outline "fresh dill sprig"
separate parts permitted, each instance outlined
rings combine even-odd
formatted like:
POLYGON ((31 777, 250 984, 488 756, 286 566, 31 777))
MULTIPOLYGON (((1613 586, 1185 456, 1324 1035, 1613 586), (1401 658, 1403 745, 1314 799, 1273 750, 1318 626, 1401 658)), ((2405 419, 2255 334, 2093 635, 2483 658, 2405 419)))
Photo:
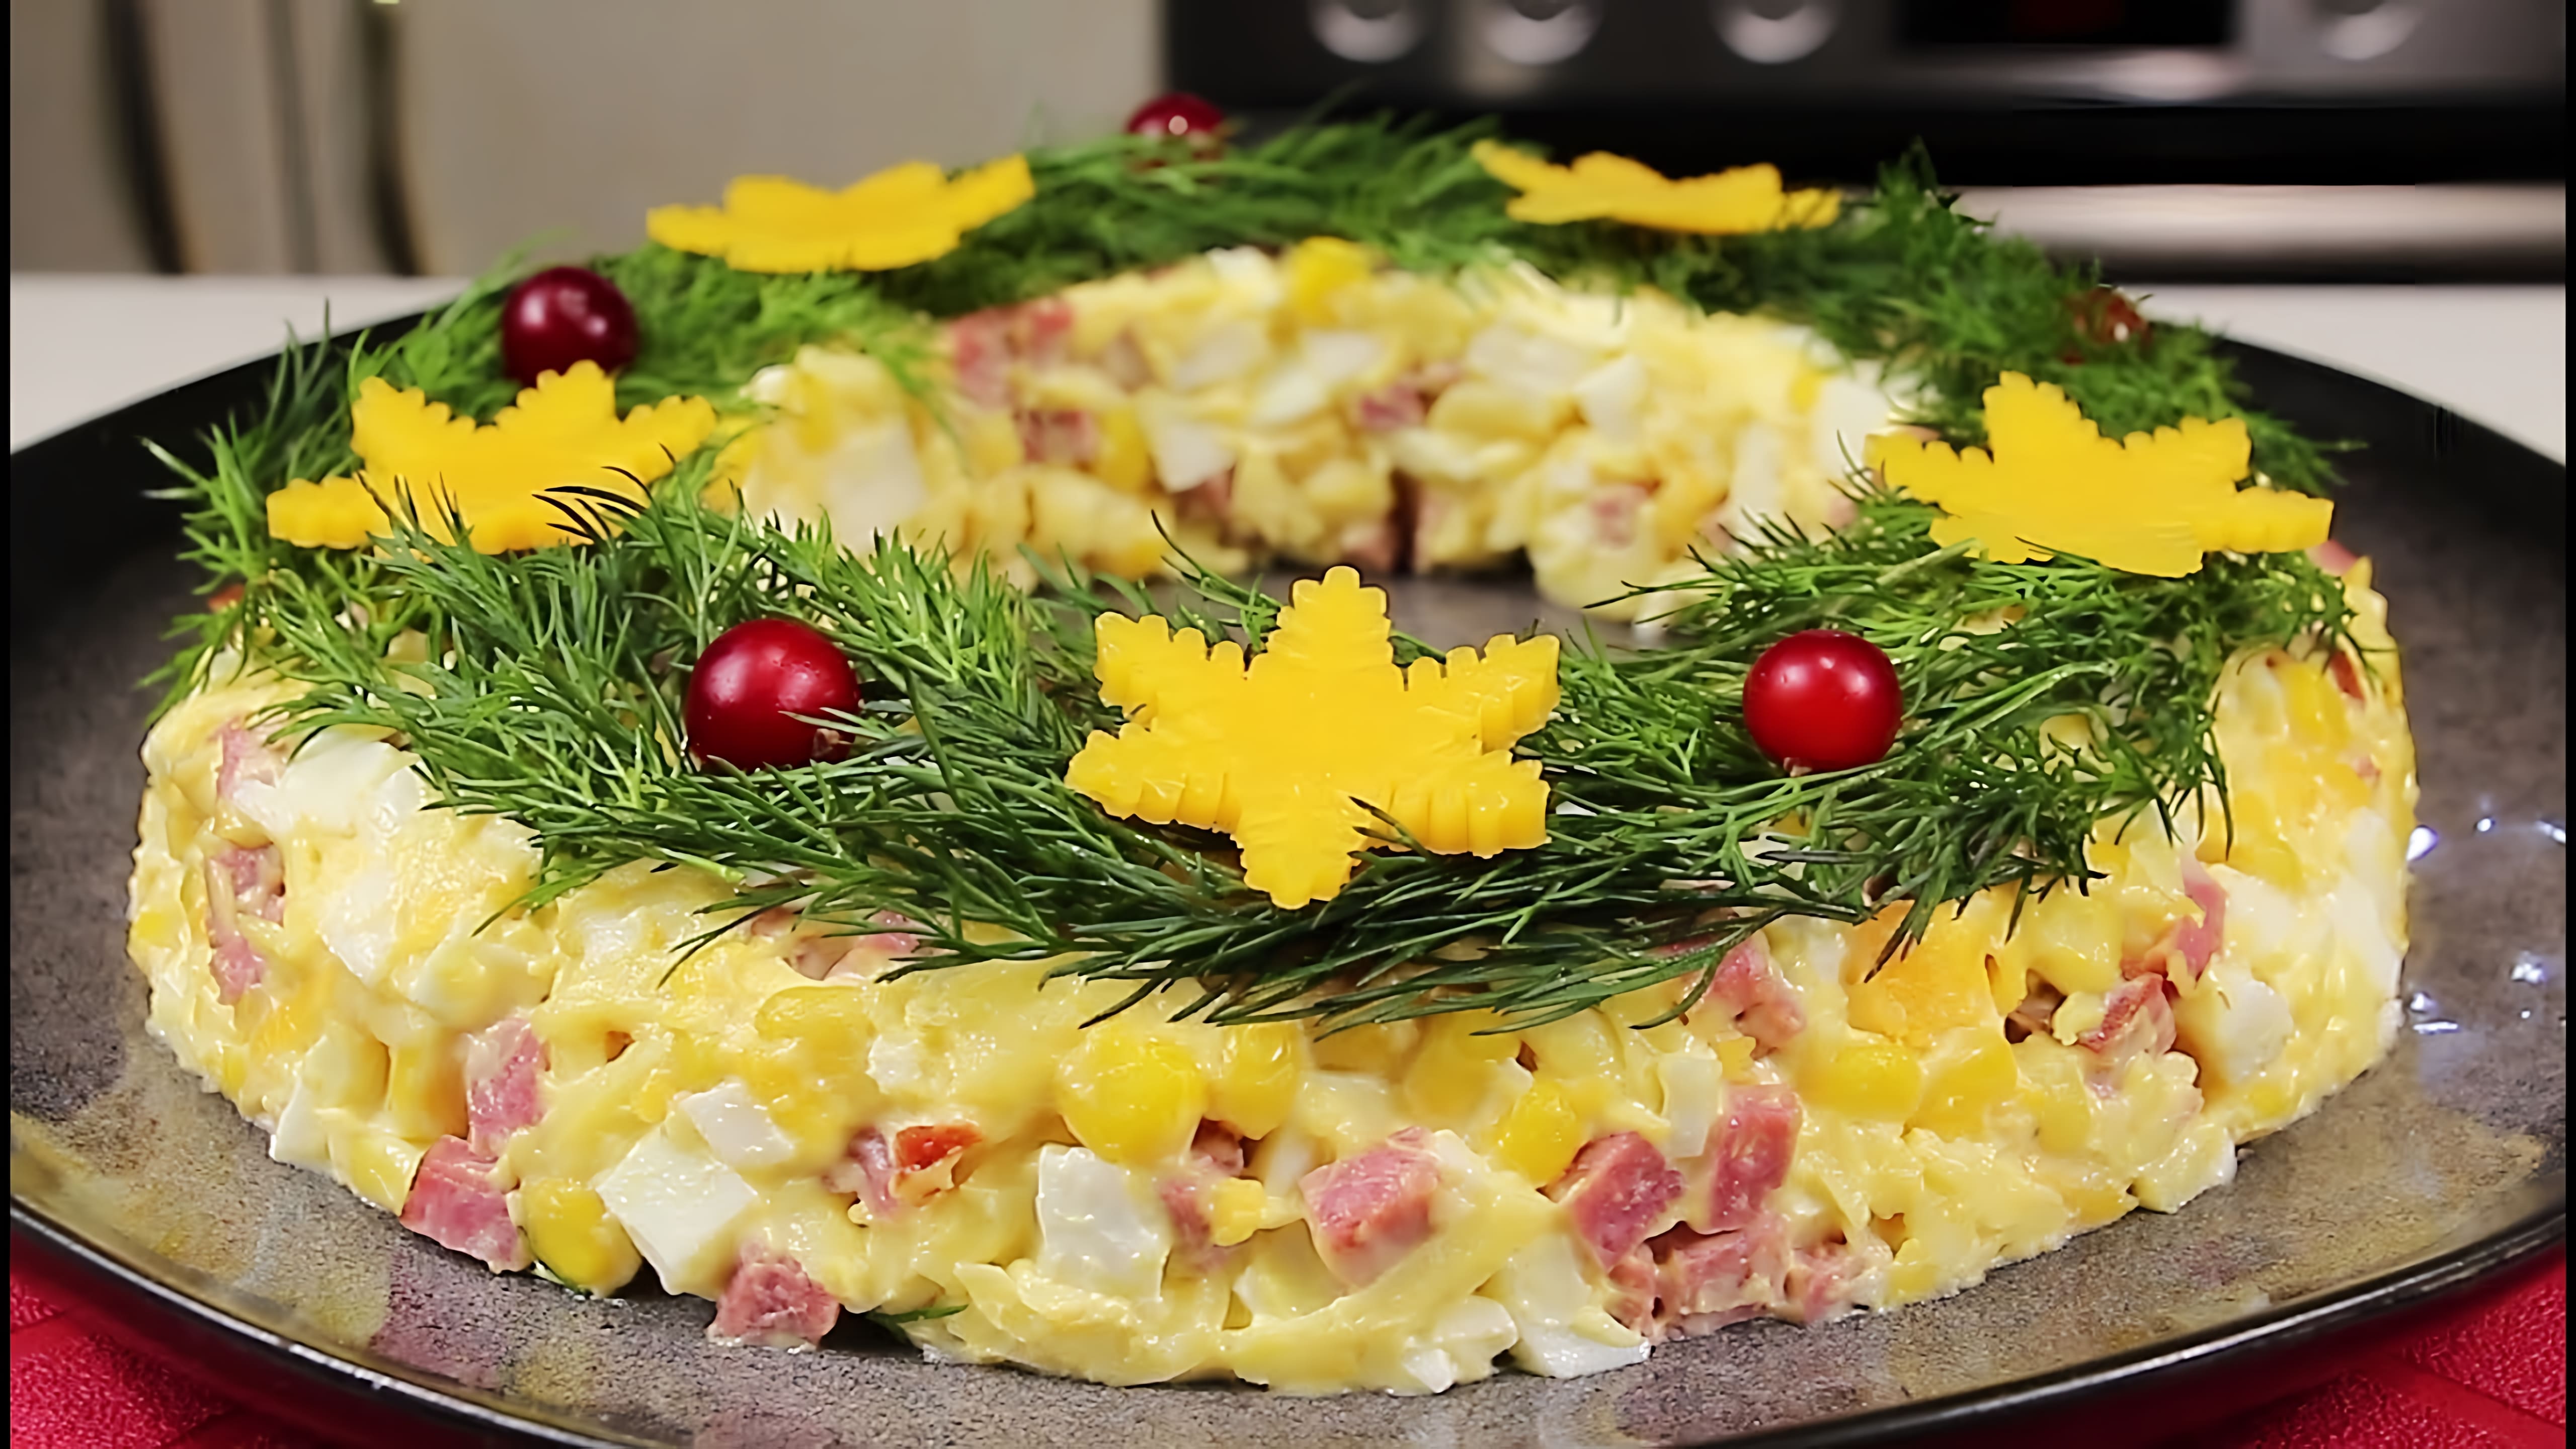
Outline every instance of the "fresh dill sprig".
MULTIPOLYGON (((1090 679, 1093 614, 1153 608, 1258 648, 1278 605, 1255 589, 1200 576, 1170 597, 1067 568, 1033 597, 986 571, 888 542, 854 556, 817 529, 778 531, 701 505, 712 449, 684 460, 641 510, 575 488, 557 495, 587 544, 492 559, 403 521, 381 551, 298 550, 268 536, 267 494, 351 466, 349 401, 374 376, 487 420, 516 393, 499 369, 498 310, 521 267, 507 262, 400 336, 289 348, 264 407, 169 461, 189 508, 186 548, 218 593, 161 679, 175 700, 229 656, 302 682, 291 725, 371 724, 404 737, 444 806, 523 822, 544 853, 532 906, 637 859, 710 869, 735 889, 709 929, 783 903, 859 931, 889 910, 923 923, 921 971, 990 958, 1039 959, 1224 1022, 1312 1016, 1341 1026, 1477 1007, 1536 1021, 1707 969, 1729 946, 1783 916, 1854 922, 1904 902, 1903 939, 1976 890, 2080 884, 2095 823, 2174 810, 2226 785, 2209 733, 2219 670, 2236 650, 2339 638, 2342 594, 2301 557, 2213 558, 2189 580, 2137 579, 2075 560, 2000 567, 1932 548, 1923 506, 1870 495, 1856 527, 1824 539, 1777 531, 1651 599, 1679 642, 1645 654, 1569 649, 1558 718, 1522 746, 1545 764, 1558 806, 1546 845, 1481 861, 1396 848, 1372 852, 1336 900, 1288 913, 1246 888, 1221 837, 1109 818, 1062 783, 1085 732, 1116 724, 1090 679), (684 665, 730 624, 764 613, 807 619, 849 652, 869 683, 843 759, 791 772, 698 769, 683 748, 684 665), (1785 632, 1829 621, 1887 648, 1908 691, 1908 731, 1887 761, 1841 774, 1782 777, 1750 745, 1735 705, 1750 660, 1785 632)), ((936 407, 938 320, 1224 247, 1346 236, 1426 273, 1522 261, 1576 286, 1659 289, 1706 309, 1763 312, 1807 325, 1850 358, 1876 365, 1921 418, 1957 442, 1981 437, 1980 391, 2008 368, 2060 385, 2113 435, 2197 416, 2245 416, 2260 471, 2294 489, 2332 481, 2319 448, 2254 410, 2202 332, 2161 325, 2148 345, 2088 339, 2072 314, 2097 279, 1956 213, 1919 156, 1894 166, 1831 227, 1724 239, 1514 222, 1469 147, 1492 129, 1377 120, 1304 126, 1212 159, 1125 136, 1033 153, 1037 195, 932 263, 885 273, 763 277, 653 245, 596 262, 637 307, 644 349, 616 381, 622 405, 696 392, 731 408, 743 382, 809 344, 862 349, 936 407)))
MULTIPOLYGON (((1634 656, 1572 648, 1557 719, 1524 744, 1546 766, 1557 804, 1545 845, 1484 860, 1395 849, 1372 852, 1332 902, 1288 912, 1247 888, 1218 837, 1108 817, 1063 782, 1086 731, 1116 724, 1090 678, 1089 622, 1100 607, 1140 607, 1142 595, 1072 572, 1045 598, 891 540, 854 555, 811 526, 785 531, 711 510, 697 497, 702 458, 638 510, 603 492, 564 500, 591 542, 501 560, 399 522, 375 583, 416 606, 423 646, 390 658, 380 633, 341 617, 348 599, 294 580, 272 616, 280 669, 308 690, 286 713, 296 728, 353 723, 396 731, 448 807, 509 816, 532 829, 545 856, 532 905, 637 859, 703 867, 734 883, 709 932, 776 905, 861 932, 889 910, 917 921, 929 949, 908 971, 999 959, 1056 959, 1058 973, 1118 982, 1222 1022, 1317 1016, 1338 1026, 1483 1006, 1526 1023, 1707 968, 1727 946, 1784 915, 1856 923, 1893 901, 1911 903, 1900 936, 1921 931, 1935 907, 1997 885, 2039 889, 2088 875, 2083 847, 2100 819, 2175 808, 2224 782, 2208 733, 2220 668, 2239 648, 2340 637, 2341 592, 2302 558, 2213 562, 2192 580, 2144 579, 2076 561, 1998 567, 1929 545, 1927 507, 1872 495, 1853 529, 1816 540, 1783 530, 1658 596, 1684 643, 1634 656), (686 662, 729 624, 764 614, 803 618, 847 650, 867 684, 843 759, 783 772, 700 768, 686 754, 679 721, 686 662), (1735 704, 1752 657, 1783 633, 1827 622, 1887 647, 1908 693, 1907 733, 1881 764, 1833 774, 1783 776, 1749 744, 1735 704)), ((1254 592, 1203 577, 1163 611, 1258 644, 1276 606, 1254 592)))

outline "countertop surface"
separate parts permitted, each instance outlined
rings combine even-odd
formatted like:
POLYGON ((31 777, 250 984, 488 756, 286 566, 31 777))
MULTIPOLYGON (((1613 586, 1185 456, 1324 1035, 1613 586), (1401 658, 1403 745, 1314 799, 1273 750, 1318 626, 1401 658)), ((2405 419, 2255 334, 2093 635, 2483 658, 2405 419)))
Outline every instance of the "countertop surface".
MULTIPOLYGON (((11 281, 11 448, 169 386, 276 349, 291 326, 302 337, 321 331, 327 306, 331 326, 345 328, 412 312, 456 293, 457 279, 364 277, 157 277, 12 274, 11 281)), ((2340 367, 2436 402, 2564 461, 2567 381, 2564 286, 2139 286, 2150 315, 2193 320, 2244 340, 2340 367)))

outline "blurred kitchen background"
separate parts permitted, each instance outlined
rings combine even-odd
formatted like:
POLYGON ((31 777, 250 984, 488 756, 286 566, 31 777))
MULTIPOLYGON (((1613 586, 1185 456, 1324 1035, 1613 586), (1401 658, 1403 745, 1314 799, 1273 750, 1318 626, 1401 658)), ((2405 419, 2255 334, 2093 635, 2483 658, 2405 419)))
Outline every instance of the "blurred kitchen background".
POLYGON ((364 288, 349 279, 465 276, 524 246, 547 258, 632 246, 651 204, 713 200, 731 175, 765 170, 832 185, 915 156, 961 165, 1035 141, 1098 133, 1165 88, 1203 93, 1256 130, 1325 103, 1504 114, 1512 132, 1561 147, 1618 149, 1677 173, 1771 159, 1799 182, 1867 183, 1877 165, 1919 138, 1970 210, 2139 283, 2444 284, 2442 308, 2555 298, 2552 391, 2564 394, 2565 6, 2555 0, 1159 0, 730 0, 11 0, 11 230, 12 310, 69 297, 41 273, 334 277, 337 296, 417 306, 445 283, 364 288))

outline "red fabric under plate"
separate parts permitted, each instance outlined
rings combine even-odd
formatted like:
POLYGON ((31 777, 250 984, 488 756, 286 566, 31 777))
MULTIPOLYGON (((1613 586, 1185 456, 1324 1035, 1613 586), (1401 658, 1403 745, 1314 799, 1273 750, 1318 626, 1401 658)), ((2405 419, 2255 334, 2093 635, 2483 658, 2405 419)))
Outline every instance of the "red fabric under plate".
MULTIPOLYGON (((2491 1303, 2438 1324, 2408 1342, 2366 1351, 2352 1371, 2314 1391, 2189 1437, 2192 1445, 2234 1449, 2553 1449, 2565 1443, 2567 1324, 2565 1260, 2562 1252, 2491 1303)), ((102 1334, 59 1289, 31 1278, 13 1261, 11 1272, 10 1438, 13 1449, 303 1449, 320 1441, 224 1397, 102 1334)))

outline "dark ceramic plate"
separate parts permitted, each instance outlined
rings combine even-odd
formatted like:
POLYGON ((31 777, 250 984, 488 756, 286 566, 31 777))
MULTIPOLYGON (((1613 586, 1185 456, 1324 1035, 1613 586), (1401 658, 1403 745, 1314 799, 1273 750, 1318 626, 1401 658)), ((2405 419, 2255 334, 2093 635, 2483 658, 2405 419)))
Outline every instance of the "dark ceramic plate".
MULTIPOLYGON (((1286 1399, 1207 1386, 1116 1390, 1009 1371, 934 1366, 861 1326, 807 1355, 717 1350, 701 1337, 706 1305, 652 1295, 595 1303, 443 1253, 322 1178, 270 1162, 260 1136, 144 1035, 144 985, 121 951, 146 698, 134 684, 164 658, 166 622, 191 602, 168 508, 143 496, 163 480, 135 440, 181 443, 256 397, 269 365, 256 363, 179 389, 12 454, 11 489, 11 1174, 13 1238, 129 1327, 304 1421, 394 1442, 521 1433, 569 1443, 1631 1444, 1732 1438, 1847 1444, 2080 1418, 2091 1444, 2169 1432, 2292 1384, 2340 1338, 2405 1317, 2563 1239, 2565 1216, 2565 470, 2474 425, 2380 386, 2251 349, 2241 359, 2262 400, 2321 436, 2360 439, 2339 508, 2339 536, 2377 559, 2407 663, 2424 792, 2406 1023, 2393 1057, 2310 1119, 2248 1151, 2238 1181, 2170 1217, 2140 1213, 1946 1301, 1810 1329, 1761 1322, 1659 1350, 1646 1366, 1570 1382, 1509 1374, 1435 1398, 1286 1399)), ((1527 619, 1533 600, 1514 585, 1409 585, 1398 608, 1419 632, 1466 636, 1527 619)))

